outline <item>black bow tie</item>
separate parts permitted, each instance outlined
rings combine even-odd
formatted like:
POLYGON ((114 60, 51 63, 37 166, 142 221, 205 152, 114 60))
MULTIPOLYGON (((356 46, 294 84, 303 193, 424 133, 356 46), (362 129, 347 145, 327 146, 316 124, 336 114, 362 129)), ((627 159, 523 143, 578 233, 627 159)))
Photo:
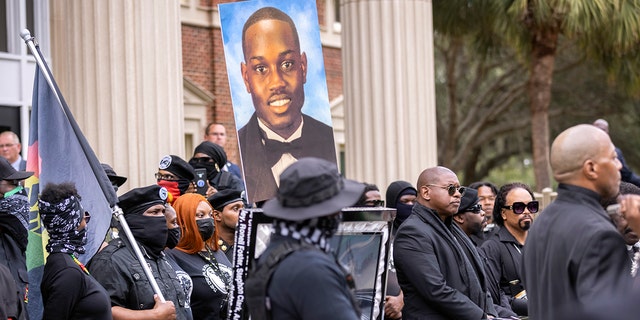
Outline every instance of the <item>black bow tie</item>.
POLYGON ((267 160, 270 167, 279 161, 283 154, 289 153, 297 159, 301 158, 303 155, 303 148, 302 139, 299 138, 290 142, 281 142, 276 140, 268 139, 263 139, 264 143, 267 160))

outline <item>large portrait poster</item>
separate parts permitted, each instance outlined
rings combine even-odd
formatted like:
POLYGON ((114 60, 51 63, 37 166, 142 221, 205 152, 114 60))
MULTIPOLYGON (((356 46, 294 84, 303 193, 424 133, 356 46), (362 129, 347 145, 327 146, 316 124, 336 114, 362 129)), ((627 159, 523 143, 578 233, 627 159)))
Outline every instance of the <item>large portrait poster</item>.
POLYGON ((312 0, 288 1, 273 0, 269 1, 250 1, 219 4, 223 43, 241 157, 247 194, 250 202, 257 203, 272 198, 276 194, 280 173, 291 164, 303 157, 318 157, 336 163, 336 156, 320 36, 316 3, 312 0))

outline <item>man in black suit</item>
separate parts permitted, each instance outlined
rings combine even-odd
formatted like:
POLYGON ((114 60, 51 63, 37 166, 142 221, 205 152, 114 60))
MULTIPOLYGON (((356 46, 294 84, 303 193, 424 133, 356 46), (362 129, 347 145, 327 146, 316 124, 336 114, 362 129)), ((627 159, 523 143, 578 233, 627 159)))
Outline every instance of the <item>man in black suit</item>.
POLYGON ((523 277, 528 299, 530 319, 567 319, 561 316, 563 309, 580 309, 593 302, 617 294, 629 293, 631 288, 630 263, 623 239, 612 223, 599 201, 617 195, 621 177, 620 173, 621 163, 617 158, 614 146, 606 133, 594 126, 582 124, 572 127, 561 133, 553 142, 550 154, 550 163, 555 179, 559 182, 557 198, 535 220, 528 234, 523 253, 523 277))
POLYGON ((336 163, 334 142, 332 128, 300 112, 305 101, 304 85, 306 81, 307 63, 306 53, 301 52, 297 30, 291 18, 283 12, 273 7, 266 7, 258 10, 249 17, 243 28, 242 41, 244 61, 241 65, 242 76, 247 90, 251 95, 255 111, 248 123, 239 130, 239 140, 247 191, 250 202, 260 202, 275 196, 279 184, 278 177, 284 169, 302 157, 318 157, 336 163))
POLYGON ((486 319, 489 314, 496 317, 497 313, 487 289, 483 262, 474 245, 458 225, 452 219, 459 209, 464 188, 460 186, 456 173, 445 167, 434 167, 422 171, 417 184, 417 202, 413 205, 412 213, 400 226, 396 235, 393 254, 398 280, 404 296, 404 306, 402 310, 403 320, 422 319, 442 320, 447 319, 486 319))

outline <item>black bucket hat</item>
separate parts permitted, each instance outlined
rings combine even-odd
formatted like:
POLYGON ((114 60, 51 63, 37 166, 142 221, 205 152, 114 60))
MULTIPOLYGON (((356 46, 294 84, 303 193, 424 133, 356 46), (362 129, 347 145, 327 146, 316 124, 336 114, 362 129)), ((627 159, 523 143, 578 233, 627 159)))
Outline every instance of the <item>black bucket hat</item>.
POLYGON ((107 176, 112 183, 119 187, 124 184, 127 180, 127 178, 122 176, 117 175, 113 168, 108 164, 104 163, 100 163, 107 176))
POLYGON ((289 166, 280 176, 280 184, 276 197, 266 202, 263 207, 264 214, 271 217, 292 221, 298 221, 330 215, 338 212, 345 208, 353 205, 358 201, 364 190, 364 184, 341 177, 336 165, 326 160, 311 158, 303 158, 289 166))
POLYGON ((0 180, 23 180, 30 177, 35 173, 28 171, 16 171, 6 158, 0 157, 0 180))

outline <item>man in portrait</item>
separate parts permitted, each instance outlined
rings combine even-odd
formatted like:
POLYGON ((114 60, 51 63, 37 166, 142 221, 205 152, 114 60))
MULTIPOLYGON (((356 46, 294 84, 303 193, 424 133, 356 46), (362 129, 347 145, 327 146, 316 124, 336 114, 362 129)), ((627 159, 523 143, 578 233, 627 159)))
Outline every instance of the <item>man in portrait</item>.
POLYGON ((335 149, 332 128, 325 124, 302 112, 305 99, 304 85, 307 80, 307 55, 301 51, 299 36, 293 20, 282 11, 273 7, 263 7, 253 13, 244 24, 242 32, 242 47, 244 60, 241 64, 242 78, 247 92, 251 95, 254 111, 249 120, 239 131, 238 135, 245 176, 246 186, 250 201, 258 203, 274 196, 279 184, 278 177, 283 170, 302 157, 317 157, 336 163, 335 149))

